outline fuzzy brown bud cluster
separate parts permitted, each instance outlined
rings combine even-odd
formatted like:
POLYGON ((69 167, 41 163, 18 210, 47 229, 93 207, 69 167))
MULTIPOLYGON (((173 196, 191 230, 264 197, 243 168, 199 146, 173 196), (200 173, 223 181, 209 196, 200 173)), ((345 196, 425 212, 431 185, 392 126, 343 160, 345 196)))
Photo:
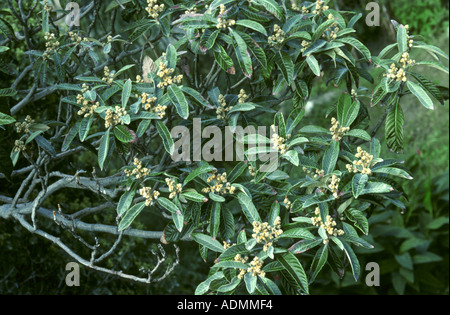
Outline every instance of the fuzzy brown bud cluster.
POLYGON ((245 103, 248 99, 248 95, 246 93, 244 89, 241 89, 239 94, 238 97, 238 103, 243 104, 241 103, 245 103))
POLYGON ((407 80, 406 73, 404 69, 402 68, 398 69, 394 63, 392 63, 390 69, 389 69, 387 74, 384 75, 391 79, 396 79, 394 80, 399 81, 406 82, 407 80))
POLYGON ((83 41, 83 38, 76 33, 71 31, 68 34, 72 43, 79 44, 83 41))
POLYGON ((328 188, 332 191, 334 198, 338 198, 339 196, 339 192, 338 188, 340 180, 337 176, 333 174, 331 177, 331 181, 328 185, 328 188))
POLYGON ((220 6, 220 10, 218 19, 217 20, 218 22, 216 26, 217 29, 224 29, 228 26, 230 27, 235 25, 236 23, 236 21, 232 19, 230 19, 228 20, 223 18, 226 12, 226 8, 224 4, 221 4, 220 6))
POLYGON ((167 109, 167 106, 157 105, 155 107, 154 103, 157 101, 157 97, 149 97, 149 94, 145 93, 142 93, 141 96, 143 106, 145 110, 152 112, 156 114, 157 114, 160 119, 164 118, 166 114, 165 110, 167 109))
POLYGON ((22 152, 26 150, 25 143, 23 141, 19 140, 15 140, 15 144, 13 150, 15 152, 22 152))

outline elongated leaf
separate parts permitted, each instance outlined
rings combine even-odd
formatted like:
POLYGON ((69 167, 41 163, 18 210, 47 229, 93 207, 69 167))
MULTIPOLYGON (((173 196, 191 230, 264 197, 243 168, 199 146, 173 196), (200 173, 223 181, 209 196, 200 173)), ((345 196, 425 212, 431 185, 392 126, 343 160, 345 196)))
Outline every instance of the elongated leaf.
POLYGON ((288 85, 291 85, 294 77, 294 65, 292 59, 288 53, 284 51, 279 51, 280 57, 279 55, 280 62, 278 65, 285 79, 288 83, 288 85))
POLYGON ((324 154, 322 162, 322 168, 325 172, 325 175, 331 173, 335 168, 338 158, 339 154, 339 150, 340 144, 339 146, 339 141, 331 141, 331 142, 324 154))
POLYGON ((403 111, 399 103, 398 98, 395 104, 389 111, 386 118, 385 125, 385 131, 386 145, 392 150, 397 153, 403 150, 404 140, 403 130, 404 120, 404 116, 403 111))
POLYGON ((163 144, 166 151, 171 155, 173 154, 174 150, 174 143, 170 133, 168 129, 165 124, 164 124, 160 121, 156 121, 156 126, 158 133, 163 141, 163 144))
POLYGON ((236 25, 238 25, 246 27, 256 31, 263 34, 263 35, 267 36, 267 32, 263 26, 259 23, 255 21, 244 19, 240 20, 238 20, 236 21, 236 25))
POLYGON ((210 236, 200 233, 192 233, 191 236, 196 242, 204 246, 213 251, 223 253, 225 250, 223 246, 216 240, 214 239, 210 236))
POLYGON ((352 185, 352 192, 354 197, 357 199, 365 187, 368 181, 368 175, 359 173, 358 173, 353 176, 352 185))
MULTIPOLYGON (((316 238, 308 229, 302 228, 291 228, 293 229, 289 229, 283 232, 278 238, 298 238, 310 240, 315 240, 316 238)), ((310 218, 308 218, 310 222, 311 222, 310 218)))
POLYGON ((289 252, 277 258, 277 259, 297 285, 298 288, 302 288, 305 293, 309 294, 309 290, 308 281, 306 274, 301 264, 295 255, 289 252))
POLYGON ((217 168, 207 164, 199 167, 193 171, 189 173, 189 174, 185 179, 183 183, 183 187, 184 186, 192 180, 198 176, 205 173, 211 172, 217 168))
POLYGON ((122 94, 122 99, 121 97, 122 103, 122 108, 125 108, 127 104, 130 97, 132 88, 132 84, 131 79, 128 79, 125 83, 123 87, 122 94))
POLYGON ((433 101, 431 99, 422 87, 411 81, 407 81, 407 85, 412 94, 414 94, 417 98, 422 104, 424 106, 429 109, 434 109, 433 101))
POLYGON ((128 131, 126 127, 122 125, 117 125, 114 129, 114 134, 119 141, 126 143, 127 143, 134 139, 133 138, 132 134, 128 131))
POLYGON ((399 25, 397 29, 397 41, 399 52, 402 53, 406 52, 408 49, 407 32, 405 27, 403 26, 405 25, 399 25))
POLYGON ((252 223, 256 221, 261 222, 261 219, 259 214, 253 203, 251 198, 241 191, 237 196, 240 204, 245 215, 251 224, 252 223))
POLYGON ((367 235, 369 231, 369 224, 367 219, 361 211, 357 209, 351 208, 344 211, 348 219, 353 222, 355 226, 359 229, 365 234, 367 235))
POLYGON ((137 204, 132 207, 126 212, 121 221, 119 224, 119 228, 118 226, 119 231, 122 231, 129 227, 135 219, 145 207, 145 201, 137 204))
POLYGON ((16 120, 16 119, 6 114, 0 113, 0 125, 7 125, 15 122, 16 120))
POLYGON ((101 170, 103 170, 104 163, 107 157, 109 151, 110 139, 109 141, 110 133, 110 128, 108 128, 105 133, 101 141, 98 152, 98 162, 101 170))
POLYGON ((181 89, 177 86, 176 85, 172 85, 168 87, 168 90, 169 96, 172 102, 175 106, 178 114, 184 119, 187 119, 189 116, 189 107, 188 102, 184 94, 181 89))

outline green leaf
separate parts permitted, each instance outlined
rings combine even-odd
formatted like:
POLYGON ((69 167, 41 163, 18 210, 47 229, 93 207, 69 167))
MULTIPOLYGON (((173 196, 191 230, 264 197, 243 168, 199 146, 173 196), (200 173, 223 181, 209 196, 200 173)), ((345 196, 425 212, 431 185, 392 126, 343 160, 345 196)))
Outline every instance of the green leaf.
POLYGON ((145 201, 144 201, 135 205, 129 209, 123 217, 118 227, 119 231, 122 231, 129 227, 135 219, 145 207, 145 201))
POLYGON ((237 268, 247 270, 249 266, 246 264, 241 262, 233 261, 220 261, 213 266, 216 268, 224 268, 222 269, 237 268))
POLYGON ((168 199, 164 197, 160 197, 157 199, 157 203, 162 207, 167 210, 171 213, 173 214, 179 212, 181 212, 180 208, 174 203, 168 199))
POLYGON ((232 58, 228 55, 226 51, 222 46, 218 45, 216 45, 217 49, 215 50, 214 51, 214 57, 216 61, 222 69, 231 74, 235 74, 235 70, 234 65, 232 58))
POLYGON ((409 80, 408 79, 407 84, 407 85, 412 94, 414 94, 416 97, 422 104, 424 106, 428 109, 434 109, 434 107, 433 103, 431 99, 422 87, 421 87, 415 83, 409 80))
POLYGON ((353 196, 357 199, 363 190, 367 183, 369 178, 367 174, 364 174, 358 173, 353 176, 352 185, 352 190, 353 196))
POLYGON ((408 48, 407 32, 405 27, 403 26, 405 25, 399 25, 397 29, 397 41, 399 52, 400 53, 402 53, 407 52, 408 48))
POLYGON ((288 53, 284 51, 280 51, 279 54, 279 59, 280 61, 278 65, 284 77, 288 84, 289 85, 291 85, 294 77, 294 64, 291 57, 288 53))
POLYGON ((129 208, 132 202, 136 192, 136 186, 128 191, 125 192, 121 197, 117 206, 117 212, 118 216, 122 216, 129 208))
POLYGON ((308 65, 312 71, 316 76, 320 76, 320 67, 318 62, 316 58, 312 55, 311 55, 306 58, 306 63, 307 61, 308 65))
MULTIPOLYGON (((316 239, 315 237, 308 229, 304 228, 291 228, 293 229, 289 229, 283 232, 278 238, 298 238, 310 240, 314 240, 316 239)), ((308 218, 310 222, 312 221, 308 218)))
POLYGON ((125 83, 123 87, 122 94, 122 99, 121 97, 122 104, 122 108, 125 108, 127 104, 131 94, 132 87, 132 83, 131 79, 128 79, 125 83))
POLYGON ((244 275, 244 280, 246 285, 247 291, 251 294, 253 294, 255 290, 257 282, 257 276, 253 276, 251 272, 250 274, 249 272, 244 275))
POLYGON ((213 251, 223 253, 225 250, 223 246, 218 241, 214 239, 210 236, 200 233, 192 233, 191 236, 196 242, 204 246, 213 251))
POLYGON ((403 150, 404 140, 403 128, 404 124, 404 116, 403 111, 399 103, 398 98, 393 107, 389 111, 386 118, 385 125, 385 131, 386 145, 392 150, 397 153, 403 150))
POLYGON ((321 270, 326 263, 328 258, 328 242, 326 245, 322 247, 317 251, 312 264, 311 269, 311 274, 309 284, 310 284, 314 281, 321 270))
POLYGON ((350 45, 360 52, 362 56, 363 56, 365 60, 370 61, 372 57, 371 56, 370 50, 363 44, 358 40, 354 38, 350 37, 344 37, 346 38, 341 38, 338 40, 336 41, 340 42, 345 43, 350 45))
POLYGON ((356 227, 361 230, 364 234, 368 235, 369 229, 369 224, 367 219, 361 211, 357 209, 351 208, 345 210, 345 213, 348 219, 353 222, 356 227))
POLYGON ((243 72, 246 77, 251 78, 253 74, 252 60, 248 51, 248 47, 246 43, 240 35, 235 31, 231 28, 229 29, 237 45, 237 48, 235 45, 234 49, 235 48, 236 55, 243 72))
POLYGON ((348 94, 342 94, 338 101, 336 109, 337 109, 337 119, 341 125, 345 127, 349 127, 353 123, 357 116, 359 112, 360 108, 360 103, 352 100, 351 96, 348 94))
POLYGON ((180 195, 188 200, 190 200, 196 202, 206 202, 209 200, 206 197, 196 192, 192 191, 185 191, 180 195))
POLYGON ((291 150, 280 156, 282 157, 289 161, 289 162, 295 166, 298 166, 299 164, 299 159, 297 151, 293 150, 291 150))
POLYGON ((163 144, 166 151, 171 155, 173 154, 174 150, 174 143, 170 133, 165 124, 160 121, 156 121, 156 126, 158 133, 163 141, 163 144))
POLYGON ((365 130, 359 129, 352 129, 346 133, 345 136, 354 137, 362 139, 367 141, 371 141, 371 137, 365 130))
POLYGON ((251 224, 252 223, 256 221, 261 222, 261 219, 259 214, 253 203, 251 198, 244 193, 240 191, 237 195, 238 200, 240 204, 245 215, 251 224))
POLYGON ((200 283, 197 287, 195 291, 195 295, 202 295, 206 293, 209 289, 211 282, 223 278, 224 276, 223 272, 220 271, 220 272, 215 273, 209 277, 204 281, 200 283))
POLYGON ((236 25, 238 25, 246 27, 256 31, 263 34, 263 35, 267 36, 267 32, 263 26, 259 23, 251 20, 243 19, 242 20, 238 20, 236 21, 236 25))
POLYGON ((169 85, 168 90, 169 97, 174 105, 175 105, 177 112, 183 119, 187 119, 189 116, 189 107, 188 102, 184 94, 180 88, 178 86, 174 85, 169 85))
POLYGON ((289 252, 277 258, 277 259, 284 268, 295 282, 298 288, 302 288, 305 293, 309 294, 309 290, 308 281, 306 274, 301 264, 295 255, 289 252))
POLYGON ((351 266, 353 275, 355 279, 355 281, 358 281, 359 277, 360 277, 361 269, 358 259, 351 247, 347 242, 343 241, 342 242, 343 247, 351 266))
POLYGON ((84 141, 88 135, 93 121, 93 115, 89 116, 91 117, 86 117, 81 120, 81 122, 79 130, 79 137, 81 142, 85 142, 84 141))
POLYGON ((282 20, 283 18, 283 14, 282 7, 277 3, 273 0, 255 0, 253 1, 262 6, 269 12, 274 15, 277 19, 282 20))
POLYGON ((128 131, 126 127, 122 125, 117 125, 114 129, 114 134, 119 141, 126 143, 127 143, 134 139, 133 138, 132 134, 128 131))
POLYGON ((210 165, 206 164, 199 167, 193 171, 189 173, 189 174, 185 179, 183 183, 183 187, 184 186, 192 180, 198 176, 205 173, 211 172, 214 170, 216 170, 216 168, 210 165))
POLYGON ((16 120, 16 119, 6 114, 4 114, 0 112, 0 125, 7 125, 15 122, 16 120))
POLYGON ((16 95, 17 94, 17 90, 9 88, 4 88, 6 89, 0 89, 0 97, 11 97, 16 95))
POLYGON ((241 283, 241 279, 240 279, 236 277, 234 278, 233 278, 229 284, 222 285, 222 286, 217 289, 217 292, 221 292, 224 293, 229 292, 233 290, 241 283))
POLYGON ((325 176, 326 175, 332 172, 335 168, 338 159, 340 148, 339 141, 331 141, 331 142, 324 154, 322 162, 322 168, 325 172, 325 176))
POLYGON ((221 204, 217 202, 214 202, 212 208, 210 218, 210 233, 213 238, 216 238, 218 234, 220 224, 221 210, 221 204))
POLYGON ((109 150, 110 143, 109 136, 110 138, 109 132, 110 134, 110 128, 108 128, 105 133, 101 141, 98 152, 98 162, 101 170, 103 170, 104 163, 107 157, 109 150))
POLYGON ((368 182, 365 187, 361 192, 360 195, 370 194, 374 194, 387 193, 392 191, 393 190, 392 186, 389 185, 385 183, 377 182, 368 182))

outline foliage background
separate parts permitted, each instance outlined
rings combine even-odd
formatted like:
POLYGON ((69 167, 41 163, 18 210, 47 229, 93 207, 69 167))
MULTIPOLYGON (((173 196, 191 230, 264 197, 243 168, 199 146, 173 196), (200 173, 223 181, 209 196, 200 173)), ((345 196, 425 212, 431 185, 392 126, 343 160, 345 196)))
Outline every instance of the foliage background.
MULTIPOLYGON (((412 96, 410 102, 405 108, 405 151, 400 155, 388 152, 385 145, 383 156, 404 159, 414 175, 414 181, 405 182, 403 188, 410 197, 407 212, 401 213, 395 209, 380 209, 370 218, 372 243, 376 245, 374 250, 357 250, 362 266, 371 261, 378 262, 382 273, 380 287, 367 287, 364 282, 365 272, 357 284, 349 273, 341 280, 327 267, 311 289, 311 294, 449 294, 449 246, 448 223, 449 191, 449 111, 448 102, 443 107, 436 107, 434 111, 426 111, 412 96)), ((202 261, 198 254, 198 245, 193 242, 182 243, 181 263, 170 276, 162 282, 148 286, 132 283, 94 272, 86 268, 81 268, 81 286, 69 288, 65 284, 65 265, 72 260, 54 245, 5 220, 0 220, 0 294, 192 294, 197 284, 205 278, 209 269, 202 261)), ((378 1, 382 8, 381 27, 367 27, 362 19, 357 23, 358 37, 376 55, 386 44, 396 41, 391 26, 391 19, 410 25, 412 32, 420 34, 430 43, 439 47, 448 53, 449 35, 448 1, 430 0, 422 1, 400 0, 378 1)), ((153 263, 148 261, 149 251, 155 245, 154 241, 125 238, 117 259, 110 263, 130 268, 137 266, 149 267, 153 263)), ((333 92, 333 88, 318 80, 311 99, 311 109, 307 117, 309 123, 320 125, 330 103, 335 102, 339 95, 333 92)), ((69 196, 61 194, 57 196, 57 202, 68 207, 72 204, 89 206, 89 197, 81 190, 78 194, 69 196)), ((339 10, 352 10, 364 13, 365 1, 341 1, 334 1, 339 10)), ((448 76, 434 73, 423 74, 448 87, 448 76)), ((40 109, 52 103, 53 99, 48 99, 33 108, 32 116, 38 118, 40 109)), ((11 83, 11 77, 0 71, 0 87, 8 87, 11 83)), ((375 118, 383 113, 383 108, 375 107, 370 114, 375 118)), ((73 164, 82 164, 87 157, 81 154, 73 164)), ((0 151, 0 160, 9 159, 9 152, 0 151)), ((15 52, 18 60, 24 56, 18 48, 15 52)), ((6 183, 0 181, 0 190, 7 190, 6 183)), ((0 104, 0 112, 7 108, 9 104, 0 104)), ((11 141, 2 133, 0 141, 11 141)))

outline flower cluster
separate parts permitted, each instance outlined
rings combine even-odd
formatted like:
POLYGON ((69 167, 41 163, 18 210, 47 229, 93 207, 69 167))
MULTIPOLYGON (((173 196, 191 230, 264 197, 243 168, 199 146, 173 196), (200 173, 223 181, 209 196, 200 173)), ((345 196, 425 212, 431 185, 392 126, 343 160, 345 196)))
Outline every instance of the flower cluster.
POLYGON ((210 183, 214 181, 214 186, 203 188, 202 192, 207 193, 212 192, 220 194, 226 194, 227 192, 230 194, 234 194, 234 192, 236 188, 230 184, 227 180, 227 173, 222 173, 224 174, 213 174, 207 178, 207 183, 210 183))
POLYGON ((26 148, 24 142, 20 140, 16 140, 15 143, 15 147, 14 145, 13 151, 16 152, 25 151, 26 148))
POLYGON ((300 8, 296 3, 292 3, 292 10, 297 11, 302 11, 300 12, 304 15, 309 13, 309 11, 307 7, 303 6, 300 8))
POLYGON ((329 129, 332 136, 332 138, 334 141, 338 141, 342 139, 342 137, 351 129, 348 127, 344 127, 340 126, 340 123, 334 117, 331 119, 332 127, 329 129))
POLYGON ((77 105, 78 104, 82 105, 82 108, 76 113, 81 116, 87 117, 91 116, 100 105, 99 101, 94 103, 94 104, 90 103, 84 96, 83 94, 87 92, 88 90, 89 92, 89 86, 88 88, 87 84, 83 83, 81 92, 82 94, 78 94, 76 97, 77 101, 77 105))
POLYGON ((318 14, 329 9, 329 6, 325 5, 325 1, 321 0, 317 0, 316 3, 315 9, 312 13, 317 15, 318 14))
POLYGON ((228 20, 224 19, 223 17, 226 12, 226 8, 224 4, 221 4, 220 6, 220 10, 218 19, 217 22, 218 20, 217 26, 216 24, 217 29, 224 29, 228 26, 234 26, 236 23, 236 21, 232 19, 228 20))
POLYGON ((287 210, 289 210, 291 208, 292 204, 292 203, 288 198, 286 195, 284 200, 285 201, 283 201, 287 210))
MULTIPOLYGON (((337 224, 335 220, 329 215, 327 215, 326 220, 327 221, 323 222, 320 215, 320 211, 319 207, 316 207, 315 212, 316 217, 312 217, 311 220, 313 225, 315 226, 324 228, 324 229, 328 235, 333 236, 339 236, 344 234, 344 230, 335 228, 337 224)), ((328 243, 328 239, 323 241, 324 244, 328 243)))
MULTIPOLYGON (((238 254, 234 257, 234 261, 242 263, 246 263, 248 259, 248 257, 247 256, 243 257, 239 254, 238 254)), ((237 277, 240 279, 242 279, 246 273, 247 271, 244 269, 240 269, 240 272, 237 277)))
POLYGON ((145 110, 152 112, 158 115, 158 116, 161 120, 166 114, 165 110, 167 109, 167 106, 163 106, 158 104, 157 106, 154 106, 154 102, 158 101, 157 100, 157 97, 149 97, 149 94, 145 93, 142 93, 141 96, 143 106, 145 110))
POLYGON ((253 260, 250 262, 250 266, 247 270, 247 272, 252 274, 253 276, 257 276, 257 275, 261 277, 265 277, 265 273, 262 269, 263 264, 263 260, 260 260, 256 255, 253 260))
POLYGON ((306 51, 306 49, 310 46, 311 42, 304 40, 303 40, 301 44, 303 48, 301 50, 302 53, 306 51))
POLYGON ((171 199, 175 198, 176 195, 181 193, 182 189, 182 184, 177 184, 174 180, 170 178, 166 178, 165 180, 170 192, 169 198, 171 199))
POLYGON ((248 166, 249 174, 254 177, 255 175, 256 177, 256 174, 257 168, 252 166, 253 165, 250 165, 248 166))
POLYGON ((128 114, 127 113, 126 110, 119 106, 115 106, 115 110, 110 109, 106 110, 105 123, 105 128, 108 128, 119 124, 123 124, 123 120, 120 118, 128 114))
MULTIPOLYGON (((83 39, 83 38, 76 33, 71 31, 67 34, 69 35, 71 41, 76 44, 80 44, 83 39)), ((85 41, 87 41, 87 38, 85 38, 85 41)))
POLYGON ((352 162, 354 164, 347 164, 346 167, 350 173, 352 172, 356 173, 359 172, 363 174, 369 175, 373 174, 370 168, 373 160, 373 155, 371 155, 360 147, 357 148, 357 152, 354 156, 360 159, 352 162))
POLYGON ((227 113, 233 108, 232 106, 228 106, 226 102, 225 98, 221 93, 218 98, 218 102, 220 105, 221 106, 216 109, 217 119, 221 119, 225 120, 226 118, 227 113))
POLYGON ((19 133, 27 133, 29 132, 29 128, 35 121, 30 117, 32 116, 27 115, 24 122, 16 122, 15 126, 16 128, 16 132, 19 133))
POLYGON ((271 126, 273 133, 271 138, 272 146, 275 150, 279 151, 281 155, 285 154, 286 153, 288 148, 286 144, 285 145, 286 140, 282 137, 278 135, 275 131, 275 126, 273 125, 271 126))
POLYGON ((106 66, 104 68, 104 77, 102 78, 102 82, 103 81, 109 85, 112 84, 114 76, 114 73, 111 73, 109 68, 110 67, 106 66))
POLYGON ((48 12, 49 12, 53 9, 52 6, 50 6, 46 0, 43 1, 44 6, 44 10, 48 12))
POLYGON ((157 75, 161 80, 161 81, 157 86, 158 88, 163 89, 174 83, 178 83, 177 84, 181 83, 182 79, 183 79, 183 75, 179 75, 174 77, 172 75, 175 70, 170 68, 167 68, 167 66, 165 63, 161 63, 159 71, 158 70, 157 75))
MULTIPOLYGON (((262 269, 263 264, 263 260, 260 260, 256 255, 253 260, 249 263, 249 267, 247 270, 243 269, 240 269, 240 271, 237 277, 241 280, 247 272, 252 274, 253 276, 257 276, 265 277, 265 273, 262 269)), ((243 263, 247 263, 248 259, 248 257, 247 256, 243 257, 239 254, 238 254, 234 257, 234 261, 243 263)))
POLYGON ((137 158, 134 158, 133 165, 134 163, 135 168, 131 171, 127 169, 124 171, 126 175, 126 176, 131 177, 129 176, 134 176, 138 179, 142 177, 146 176, 150 174, 150 170, 149 169, 142 166, 142 162, 137 158))
POLYGON ((155 201, 156 201, 160 194, 160 192, 158 191, 153 191, 152 193, 152 188, 150 187, 144 187, 139 190, 139 194, 145 198, 145 204, 146 206, 153 205, 155 201))
POLYGON ((164 10, 165 5, 163 4, 157 4, 157 0, 147 0, 147 5, 146 10, 150 17, 154 18, 152 19, 157 19, 162 11, 164 10))
POLYGON ((309 175, 313 178, 319 178, 324 176, 325 172, 326 171, 317 169, 316 168, 315 172, 310 171, 308 168, 304 167, 302 169, 305 173, 309 175))
POLYGON ((238 97, 238 103, 240 103, 241 104, 246 102, 248 98, 248 96, 245 91, 244 89, 241 89, 239 94, 238 97))
POLYGON ((408 65, 414 64, 415 62, 415 60, 410 59, 409 53, 408 52, 404 52, 401 57, 400 62, 404 68, 405 67, 408 65))
POLYGON ((394 63, 393 62, 387 74, 384 75, 391 79, 396 79, 394 80, 399 81, 406 82, 407 80, 406 73, 404 69, 402 68, 398 69, 394 63))
POLYGON ((46 32, 44 38, 46 41, 46 49, 44 53, 43 52, 43 57, 44 59, 48 58, 48 57, 52 51, 56 50, 59 46, 60 45, 59 41, 57 41, 54 33, 52 33, 46 32))
POLYGON ((339 196, 338 185, 339 187, 340 178, 333 174, 331 177, 331 181, 328 185, 328 188, 332 191, 334 198, 338 198, 339 196))
POLYGON ((409 25, 405 25, 405 27, 407 34, 407 38, 408 46, 411 48, 413 46, 414 40, 410 38, 409 33, 409 25))
POLYGON ((185 14, 193 14, 197 13, 197 8, 194 7, 193 9, 189 9, 185 11, 185 14))
POLYGON ((267 251, 272 244, 273 244, 272 240, 280 236, 283 232, 281 229, 281 218, 277 217, 274 222, 274 227, 270 226, 267 222, 262 223, 257 221, 252 222, 253 228, 253 232, 252 237, 259 243, 264 243, 263 251, 267 251))
POLYGON ((268 39, 268 41, 269 45, 274 46, 280 45, 285 39, 285 32, 281 29, 279 25, 275 24, 274 27, 274 35, 270 36, 268 39))
MULTIPOLYGON (((324 33, 322 36, 329 39, 329 40, 333 40, 337 38, 337 34, 339 31, 340 30, 337 23, 333 23, 324 33)), ((335 17, 331 14, 329 14, 328 17, 328 19, 332 19, 335 17)))

